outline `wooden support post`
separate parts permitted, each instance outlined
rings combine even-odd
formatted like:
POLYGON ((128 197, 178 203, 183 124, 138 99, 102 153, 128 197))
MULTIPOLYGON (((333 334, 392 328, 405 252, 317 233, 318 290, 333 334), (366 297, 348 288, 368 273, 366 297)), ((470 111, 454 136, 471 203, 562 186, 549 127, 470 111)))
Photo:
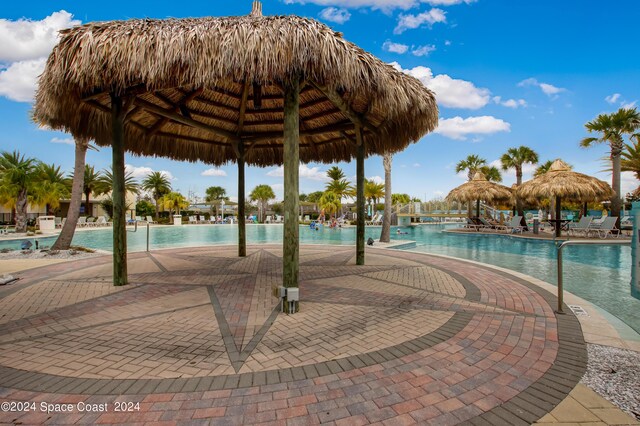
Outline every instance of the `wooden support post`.
POLYGON ((238 223, 238 257, 246 257, 246 227, 245 204, 245 167, 244 144, 239 141, 238 148, 238 223))
MULTIPOLYGON (((298 287, 299 263, 299 225, 298 221, 299 197, 299 78, 295 78, 284 83, 284 143, 283 152, 284 174, 284 227, 283 250, 283 286, 288 287, 298 287)), ((299 307, 297 303, 294 312, 298 311, 299 307)), ((284 303, 286 310, 288 310, 288 303, 284 303)))
POLYGON ((555 225, 556 223, 555 232, 555 237, 560 237, 561 235, 562 216, 561 215, 562 208, 561 207, 561 198, 560 196, 556 196, 556 204, 555 208, 556 212, 556 220, 555 225))
POLYGON ((114 286, 121 286, 128 284, 127 273, 127 258, 125 206, 125 158, 124 135, 124 125, 125 113, 123 106, 122 98, 112 94, 111 99, 112 137, 112 158, 113 180, 112 198, 113 202, 113 278, 114 286))
POLYGON ((365 265, 365 215, 364 178, 365 174, 364 169, 365 145, 362 136, 362 129, 360 125, 356 124, 355 128, 357 148, 356 169, 356 184, 357 188, 356 195, 357 229, 356 236, 356 265, 365 265))

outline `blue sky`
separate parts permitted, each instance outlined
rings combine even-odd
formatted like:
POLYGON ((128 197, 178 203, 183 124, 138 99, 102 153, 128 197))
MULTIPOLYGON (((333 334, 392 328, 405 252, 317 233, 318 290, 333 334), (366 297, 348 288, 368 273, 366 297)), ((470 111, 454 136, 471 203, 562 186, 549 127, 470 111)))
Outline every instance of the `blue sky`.
MULTIPOLYGON (((393 158, 393 191, 428 199, 440 197, 465 180, 454 172, 455 163, 471 154, 477 154, 494 163, 508 148, 526 144, 538 152, 542 161, 561 158, 573 165, 575 170, 610 180, 601 159, 607 155, 606 145, 590 149, 579 148, 578 141, 586 135, 583 124, 604 112, 612 112, 623 106, 634 106, 640 99, 640 58, 638 51, 637 17, 640 13, 640 3, 635 0, 604 1, 582 0, 524 2, 507 0, 264 0, 263 14, 293 14, 315 18, 344 33, 344 37, 422 81, 436 93, 440 109, 440 128, 393 158)), ((155 18, 241 15, 251 11, 251 0, 231 2, 159 2, 114 0, 108 4, 82 1, 58 1, 4 2, 0 17, 0 150, 15 150, 72 171, 73 151, 69 135, 37 129, 30 119, 31 101, 37 75, 56 41, 56 30, 86 22, 149 17, 155 18)), ((232 197, 237 194, 235 164, 213 169, 207 165, 128 155, 126 163, 139 179, 152 170, 169 172, 174 189, 202 196, 209 185, 223 186, 232 197)), ((273 185, 278 197, 282 197, 282 170, 275 168, 250 168, 247 173, 247 191, 262 183, 273 185)), ((323 189, 323 174, 331 165, 302 165, 300 185, 302 193, 323 189)), ((380 179, 384 176, 381 157, 372 157, 366 161, 366 177, 380 179)), ((87 162, 101 169, 110 166, 110 150, 88 153, 87 162)), ((635 188, 639 183, 630 175, 623 176, 623 192, 635 188)), ((349 178, 355 176, 355 164, 340 163, 349 178)), ((516 180, 513 171, 503 173, 504 183, 510 185, 516 180)))

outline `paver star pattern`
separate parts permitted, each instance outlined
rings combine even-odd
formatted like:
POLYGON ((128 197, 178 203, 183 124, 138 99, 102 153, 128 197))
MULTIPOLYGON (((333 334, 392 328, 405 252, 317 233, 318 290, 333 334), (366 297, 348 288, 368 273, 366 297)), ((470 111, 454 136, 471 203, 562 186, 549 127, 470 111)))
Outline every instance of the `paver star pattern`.
POLYGON ((20 283, 0 290, 0 400, 97 402, 140 401, 140 410, 133 413, 0 413, 0 422, 53 423, 183 422, 304 424, 325 423, 347 424, 474 423, 529 424, 547 413, 570 392, 585 370, 586 352, 578 322, 572 315, 555 316, 553 296, 523 280, 496 270, 456 260, 401 251, 379 250, 368 252, 366 266, 356 266, 353 247, 303 246, 300 255, 301 313, 282 315, 271 289, 282 281, 281 247, 272 245, 251 246, 247 258, 235 258, 235 247, 190 248, 132 254, 129 259, 130 285, 123 288, 112 287, 110 256, 22 272, 20 283))

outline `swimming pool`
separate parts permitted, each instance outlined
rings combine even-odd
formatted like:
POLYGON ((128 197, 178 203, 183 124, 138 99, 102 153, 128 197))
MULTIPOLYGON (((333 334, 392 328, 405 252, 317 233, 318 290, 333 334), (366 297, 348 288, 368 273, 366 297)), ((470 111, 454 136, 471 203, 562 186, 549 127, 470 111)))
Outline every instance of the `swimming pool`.
MULTIPOLYGON (((441 231, 459 225, 425 225, 401 229, 407 234, 399 235, 392 232, 392 240, 413 240, 417 245, 412 250, 473 260, 514 270, 556 285, 556 246, 554 242, 493 235, 448 233, 441 231)), ((572 246, 564 249, 564 284, 566 290, 595 304, 616 316, 640 333, 640 301, 630 295, 631 248, 620 246, 572 246)), ((233 225, 189 225, 185 226, 151 226, 149 236, 151 249, 237 243, 237 227, 233 225)), ((300 226, 300 239, 302 244, 355 244, 355 227, 336 229, 325 228, 315 232, 307 226, 300 226)), ((97 249, 112 250, 112 232, 110 228, 101 229, 77 232, 73 240, 74 244, 97 249)), ((247 244, 282 242, 282 225, 247 225, 247 244)), ((133 251, 142 251, 146 249, 146 227, 139 227, 135 233, 130 226, 127 233, 128 250, 133 251)), ((365 236, 379 239, 380 226, 367 228, 365 236)), ((40 245, 51 245, 55 237, 40 238, 30 237, 33 242, 36 238, 40 245)), ((20 242, 1 241, 0 247, 20 248, 20 242)))

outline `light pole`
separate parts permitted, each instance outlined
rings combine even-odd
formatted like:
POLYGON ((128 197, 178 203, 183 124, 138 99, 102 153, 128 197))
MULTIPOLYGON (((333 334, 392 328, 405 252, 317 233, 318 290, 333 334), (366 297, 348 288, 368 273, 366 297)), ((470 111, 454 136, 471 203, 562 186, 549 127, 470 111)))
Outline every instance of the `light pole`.
POLYGON ((224 222, 224 209, 225 203, 223 198, 221 201, 222 220, 223 224, 224 222))

